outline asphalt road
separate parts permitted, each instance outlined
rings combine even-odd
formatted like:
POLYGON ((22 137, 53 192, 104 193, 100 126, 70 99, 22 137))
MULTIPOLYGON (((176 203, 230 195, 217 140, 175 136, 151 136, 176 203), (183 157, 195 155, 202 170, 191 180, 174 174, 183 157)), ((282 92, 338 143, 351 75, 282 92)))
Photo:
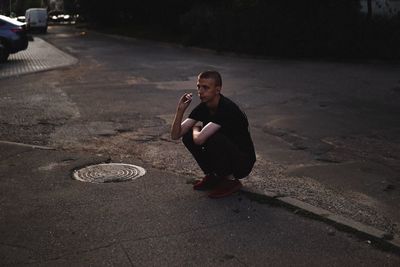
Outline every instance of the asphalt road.
POLYGON ((97 184, 85 183, 71 179, 71 171, 81 166, 103 162, 105 158, 86 153, 72 153, 60 150, 46 150, 11 144, 0 144, 0 191, 1 195, 0 212, 0 266, 7 266, 399 266, 400 256, 374 247, 373 241, 340 231, 324 223, 301 216, 284 208, 251 200, 241 194, 218 200, 209 199, 204 192, 194 192, 185 177, 146 166, 147 174, 131 182, 97 184))
POLYGON ((47 145, 74 151, 89 151, 110 156, 115 160, 140 159, 157 168, 195 177, 201 175, 196 165, 180 143, 170 141, 168 133, 177 100, 183 92, 195 92, 196 74, 206 69, 217 69, 222 73, 224 81, 223 93, 239 103, 248 115, 257 152, 258 161, 252 174, 245 182, 252 187, 295 198, 393 234, 399 235, 400 210, 400 132, 398 116, 400 109, 400 65, 375 62, 353 63, 277 60, 222 55, 203 50, 183 48, 175 45, 107 36, 68 27, 52 27, 47 35, 41 36, 62 50, 79 59, 79 64, 39 76, 35 74, 3 80, 1 139, 33 144, 47 145))
MULTIPOLYGON (((68 27, 51 27, 47 36, 40 36, 78 59, 78 64, 51 71, 1 79, 0 139, 28 144, 51 146, 60 151, 111 158, 111 160, 142 165, 153 171, 148 181, 157 185, 144 188, 147 194, 163 195, 165 189, 179 192, 173 200, 161 199, 149 206, 142 202, 136 204, 149 210, 163 207, 159 221, 167 221, 171 231, 166 235, 149 232, 142 236, 133 231, 130 238, 116 238, 124 251, 129 247, 131 255, 137 249, 133 243, 142 240, 149 249, 149 256, 140 262, 157 264, 155 251, 162 253, 170 243, 170 235, 175 236, 171 253, 161 259, 177 257, 183 245, 182 234, 188 234, 192 251, 196 250, 196 240, 204 236, 201 248, 208 248, 206 243, 217 244, 212 249, 223 247, 225 252, 237 248, 233 244, 252 245, 238 258, 234 252, 218 255, 196 254, 183 257, 185 264, 191 257, 212 259, 210 265, 235 259, 237 264, 262 265, 272 259, 271 265, 293 264, 304 265, 358 265, 373 266, 379 263, 396 266, 399 257, 373 249, 366 241, 331 229, 327 225, 294 215, 287 211, 233 198, 217 203, 201 198, 206 203, 200 203, 185 181, 200 175, 198 168, 179 142, 170 141, 168 132, 178 98, 185 92, 195 92, 196 74, 206 69, 217 69, 221 71, 224 81, 223 93, 238 102, 248 114, 257 151, 258 161, 255 170, 245 183, 250 186, 293 197, 394 234, 398 234, 399 208, 399 128, 398 119, 400 82, 398 78, 399 66, 380 63, 355 64, 343 63, 270 60, 221 55, 209 51, 183 48, 175 45, 113 37, 68 27), (240 241, 228 242, 225 228, 216 228, 213 234, 211 225, 220 225, 220 216, 235 220, 229 216, 236 216, 236 202, 244 203, 240 210, 252 210, 254 204, 260 212, 254 225, 235 224, 233 228, 240 241), (185 211, 199 210, 199 214, 218 205, 216 221, 204 223, 207 234, 197 234, 198 225, 178 231, 182 212, 170 208, 184 204, 188 203, 185 211), (270 216, 275 217, 273 227, 269 223, 270 216), (258 247, 254 262, 249 260, 258 247), (269 246, 280 246, 278 253, 269 246), (273 236, 268 236, 265 230, 270 228, 273 236), (320 251, 328 251, 329 258, 320 251)), ((47 246, 39 254, 43 261, 66 258, 60 256, 92 251, 91 248, 113 247, 114 242, 109 240, 68 250, 66 246, 46 256, 47 246)), ((133 187, 139 195, 143 188, 139 183, 118 185, 114 195, 132 193, 133 187)), ((18 207, 10 206, 6 214, 16 225, 28 215, 10 212, 18 207)), ((33 160, 36 154, 29 152, 20 167, 32 165, 31 169, 41 168, 33 160)), ((67 202, 68 196, 81 197, 85 192, 79 185, 59 203, 67 202)), ((164 229, 162 223, 155 225, 151 217, 148 226, 158 233, 164 229)), ((101 199, 88 209, 93 212, 110 199, 101 199)), ((113 223, 126 223, 123 216, 112 215, 113 223)), ((140 213, 140 209, 128 213, 126 205, 121 205, 122 214, 140 213)), ((94 200, 96 195, 108 194, 104 192, 93 192, 88 198, 94 200)), ((150 215, 141 214, 137 226, 150 215)), ((92 234, 103 231, 96 226, 90 229, 92 234)), ((112 212, 116 203, 112 201, 107 212, 112 212)), ((252 215, 240 212, 241 220, 252 215)), ((8 190, 5 183, 3 193, 16 193, 8 190)), ((9 228, 4 226, 7 222, 3 217, 2 231, 9 228)), ((65 224, 61 217, 53 223, 65 224)), ((70 236, 70 242, 82 242, 70 236)), ((114 229, 107 229, 107 233, 115 234, 114 229)), ((56 177, 69 174, 61 171, 56 177)), ((22 188, 30 188, 29 182, 22 188)))

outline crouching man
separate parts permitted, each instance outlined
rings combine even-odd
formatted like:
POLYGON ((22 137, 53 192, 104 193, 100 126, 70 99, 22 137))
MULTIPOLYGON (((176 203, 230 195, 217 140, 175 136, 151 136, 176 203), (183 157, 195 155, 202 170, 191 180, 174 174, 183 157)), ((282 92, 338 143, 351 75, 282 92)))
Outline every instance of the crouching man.
POLYGON ((175 140, 182 138, 183 143, 193 156, 205 175, 202 179, 196 182, 193 187, 196 190, 211 190, 208 196, 212 198, 220 198, 228 196, 240 190, 242 185, 239 179, 248 176, 252 169, 256 159, 253 143, 249 131, 249 127, 247 118, 244 112, 231 100, 221 94, 222 84, 222 79, 220 74, 215 71, 206 71, 199 74, 197 82, 197 90, 201 103, 193 109, 188 118, 182 122, 184 114, 193 99, 190 93, 183 94, 178 103, 175 118, 171 130, 171 138, 175 140))

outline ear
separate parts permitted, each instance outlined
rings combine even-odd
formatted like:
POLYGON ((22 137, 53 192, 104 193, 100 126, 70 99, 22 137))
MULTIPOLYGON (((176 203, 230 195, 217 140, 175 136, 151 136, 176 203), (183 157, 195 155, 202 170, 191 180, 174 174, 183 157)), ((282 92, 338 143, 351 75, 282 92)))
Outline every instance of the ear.
POLYGON ((220 93, 222 88, 221 86, 216 86, 216 89, 218 93, 220 93))

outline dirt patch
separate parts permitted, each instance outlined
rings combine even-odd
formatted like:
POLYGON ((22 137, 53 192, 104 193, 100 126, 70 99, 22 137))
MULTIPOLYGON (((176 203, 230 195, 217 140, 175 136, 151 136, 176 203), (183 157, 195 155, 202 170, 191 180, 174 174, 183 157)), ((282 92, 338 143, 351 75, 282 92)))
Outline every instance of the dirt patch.
MULTIPOLYGON (((258 154, 258 159, 251 175, 243 180, 244 184, 258 189, 271 191, 280 195, 290 196, 360 222, 373 226, 390 233, 399 234, 397 223, 391 220, 380 207, 375 200, 358 192, 345 192, 339 191, 334 188, 330 188, 314 179, 306 176, 295 176, 287 174, 287 167, 264 159, 258 154)), ((69 150, 82 150, 97 154, 110 156, 113 161, 134 162, 139 160, 151 167, 176 173, 186 176, 188 181, 201 176, 201 171, 191 156, 180 141, 172 141, 169 137, 168 126, 158 126, 141 128, 131 132, 125 132, 110 136, 99 136, 84 143, 75 143, 71 142, 62 148, 69 150)))

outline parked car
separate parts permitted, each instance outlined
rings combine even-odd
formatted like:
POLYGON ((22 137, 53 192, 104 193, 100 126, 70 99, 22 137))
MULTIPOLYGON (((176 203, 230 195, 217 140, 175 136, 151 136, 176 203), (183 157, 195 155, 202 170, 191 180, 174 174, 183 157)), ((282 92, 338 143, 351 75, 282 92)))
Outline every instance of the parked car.
POLYGON ((31 8, 26 10, 25 17, 27 28, 29 30, 38 30, 43 33, 47 32, 48 24, 48 16, 47 9, 45 8, 31 8))
POLYGON ((25 22, 26 22, 25 16, 19 16, 18 15, 17 20, 24 23, 25 22))
MULTIPOLYGON (((3 55, 5 52, 5 48, 1 42, 0 45, 0 59, 4 57, 3 55)), ((0 63, 2 62, 1 60, 0 63)))
POLYGON ((53 10, 49 12, 48 11, 49 23, 60 24, 67 24, 71 23, 73 18, 72 16, 68 14, 65 14, 61 11, 57 10, 53 10))
POLYGON ((27 49, 28 45, 28 38, 26 33, 25 24, 18 21, 2 15, 0 15, 0 62, 6 62, 10 54, 15 53, 27 49))

